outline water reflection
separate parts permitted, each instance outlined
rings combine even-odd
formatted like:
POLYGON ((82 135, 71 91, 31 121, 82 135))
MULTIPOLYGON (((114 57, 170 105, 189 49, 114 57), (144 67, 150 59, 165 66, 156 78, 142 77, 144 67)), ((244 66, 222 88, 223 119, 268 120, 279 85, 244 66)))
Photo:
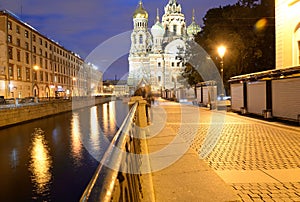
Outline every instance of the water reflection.
POLYGON ((115 102, 110 102, 109 105, 109 129, 108 133, 110 133, 110 134, 114 132, 116 131, 114 131, 116 128, 116 111, 115 102))
POLYGON ((74 113, 72 114, 71 127, 71 152, 73 157, 75 161, 75 165, 79 166, 81 165, 82 153, 82 145, 80 139, 81 134, 80 127, 80 123, 78 113, 74 113))
POLYGON ((14 148, 11 153, 10 158, 11 156, 11 167, 12 169, 16 169, 17 165, 18 167, 19 161, 19 157, 17 149, 14 148))
POLYGON ((35 188, 35 192, 38 194, 43 194, 49 191, 50 189, 49 185, 50 185, 51 180, 52 176, 51 169, 52 165, 52 161, 51 157, 49 153, 49 147, 47 146, 47 142, 45 139, 44 133, 45 132, 40 129, 35 129, 34 133, 32 135, 32 144, 30 148, 30 155, 31 161, 30 159, 29 169, 31 172, 31 181, 35 188))
POLYGON ((91 108, 90 109, 90 135, 92 147, 93 151, 94 151, 98 154, 100 150, 100 140, 99 123, 97 111, 97 107, 93 107, 91 108))
POLYGON ((103 107, 103 132, 106 134, 114 134, 116 131, 116 111, 115 102, 111 102, 108 104, 103 104, 102 109, 103 107))

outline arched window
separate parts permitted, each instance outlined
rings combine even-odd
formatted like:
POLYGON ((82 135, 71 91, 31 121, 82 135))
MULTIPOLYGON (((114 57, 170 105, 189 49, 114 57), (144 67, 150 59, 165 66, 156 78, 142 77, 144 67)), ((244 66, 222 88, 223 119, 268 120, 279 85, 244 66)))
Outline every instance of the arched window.
POLYGON ((175 35, 177 32, 177 25, 173 25, 173 31, 175 35))
POLYGON ((143 35, 139 35, 139 43, 142 44, 143 44, 143 35))
POLYGON ((295 59, 294 57, 294 63, 297 63, 294 65, 299 65, 300 63, 300 24, 299 22, 294 31, 294 53, 296 57, 295 59))

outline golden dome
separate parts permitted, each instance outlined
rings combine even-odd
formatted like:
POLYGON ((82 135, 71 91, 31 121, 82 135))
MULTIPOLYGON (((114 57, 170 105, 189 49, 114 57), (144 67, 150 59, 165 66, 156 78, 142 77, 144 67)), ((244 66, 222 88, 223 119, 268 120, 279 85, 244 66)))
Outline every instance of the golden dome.
POLYGON ((139 4, 139 6, 135 11, 133 15, 133 18, 148 18, 148 14, 147 11, 143 8, 142 1, 140 1, 139 4))

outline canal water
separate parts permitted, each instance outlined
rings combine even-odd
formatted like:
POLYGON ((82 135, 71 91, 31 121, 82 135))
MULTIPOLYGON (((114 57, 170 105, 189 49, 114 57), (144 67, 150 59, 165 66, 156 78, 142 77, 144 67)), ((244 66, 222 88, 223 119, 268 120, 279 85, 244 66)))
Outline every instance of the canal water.
POLYGON ((128 112, 128 106, 120 101, 111 101, 111 102, 92 107, 65 113, 19 125, 0 130, 0 201, 62 201, 67 202, 78 201, 94 173, 102 156, 110 141, 126 116, 128 112))

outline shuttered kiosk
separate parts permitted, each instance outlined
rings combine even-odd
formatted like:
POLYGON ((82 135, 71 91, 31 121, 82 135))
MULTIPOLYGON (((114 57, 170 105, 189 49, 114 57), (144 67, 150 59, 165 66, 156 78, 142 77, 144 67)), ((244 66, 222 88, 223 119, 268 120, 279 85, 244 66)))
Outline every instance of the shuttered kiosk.
POLYGON ((267 118, 275 117, 276 118, 300 122, 300 66, 290 68, 265 71, 256 73, 231 77, 229 81, 231 92, 232 111, 243 112, 243 110, 248 113, 261 115, 267 118))

